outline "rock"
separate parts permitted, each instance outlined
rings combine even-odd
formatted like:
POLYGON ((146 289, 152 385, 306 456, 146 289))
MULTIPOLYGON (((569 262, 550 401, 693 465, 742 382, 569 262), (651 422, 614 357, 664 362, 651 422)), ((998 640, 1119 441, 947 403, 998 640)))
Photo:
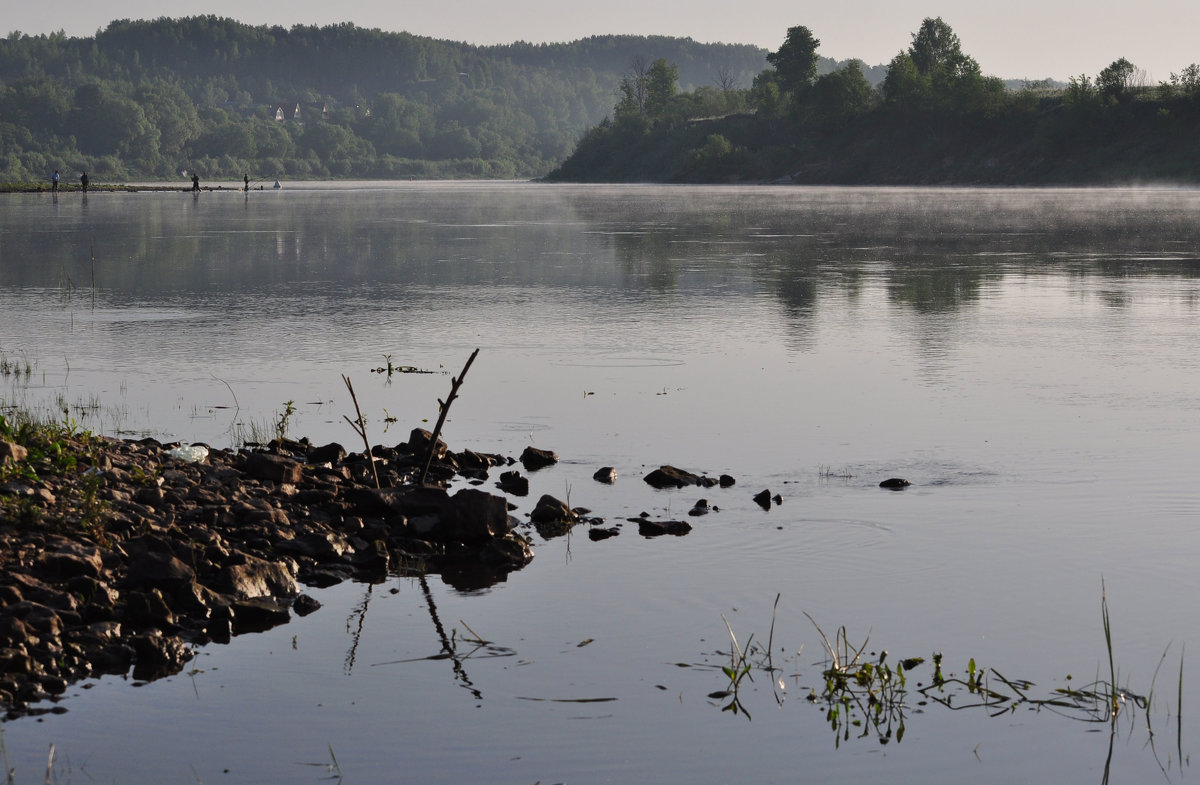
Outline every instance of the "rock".
POLYGON ((527 540, 515 534, 509 534, 504 537, 493 540, 481 551, 480 557, 486 564, 509 571, 519 569, 531 562, 534 557, 534 553, 527 540))
POLYGON ((301 481, 303 465, 289 457, 267 453, 251 453, 247 458, 244 468, 247 474, 258 479, 281 483, 297 483, 301 481))
POLYGON ((699 499, 688 513, 691 516, 700 516, 708 514, 711 508, 707 500, 705 499, 699 499))
POLYGON ((95 578, 100 575, 103 565, 99 549, 95 545, 65 541, 58 544, 54 550, 41 554, 37 563, 40 571, 57 579, 64 580, 82 576, 95 578))
POLYGON ((894 490, 899 490, 910 486, 910 482, 901 478, 890 478, 880 482, 879 487, 894 490))
POLYGON ((301 535, 290 540, 285 540, 276 544, 275 548, 277 552, 310 558, 316 561, 335 561, 351 550, 344 537, 335 532, 327 532, 319 533, 315 532, 301 535))
POLYGON ((690 532, 692 527, 684 521, 654 521, 642 519, 630 519, 639 524, 639 534, 647 538, 665 535, 683 536, 690 532))
POLYGON ((575 515, 565 503, 550 495, 542 495, 530 516, 531 521, 535 523, 556 522, 572 522, 576 519, 575 515))
POLYGON ((27 459, 28 455, 28 450, 23 446, 8 441, 0 440, 0 467, 8 463, 18 463, 27 459))
POLYGON ((673 488, 678 488, 690 485, 699 485, 701 480, 699 476, 668 465, 664 465, 646 475, 643 480, 656 489, 673 488))
POLYGON ((529 480, 514 469, 501 474, 496 486, 505 492, 518 496, 526 496, 529 492, 529 480))
POLYGON ((124 583, 129 588, 161 587, 169 591, 173 591, 196 579, 195 572, 192 568, 168 553, 156 552, 147 552, 134 555, 131 559, 124 583))
MULTIPOLYGON (((412 455, 423 461, 429 454, 430 446, 433 436, 431 432, 420 428, 414 428, 411 432, 407 444, 407 448, 412 455)), ((446 457, 449 451, 448 446, 439 438, 433 456, 434 460, 440 460, 446 457)))
POLYGON ((761 507, 765 510, 769 510, 771 506, 771 494, 768 489, 764 489, 753 497, 753 500, 761 507))
POLYGON ((600 527, 594 527, 588 530, 589 539, 593 541, 599 541, 618 536, 620 532, 617 527, 602 528, 600 527))
POLYGON ((593 479, 604 484, 614 484, 618 475, 614 467, 602 467, 593 474, 593 479))
POLYGON ((735 478, 727 474, 721 474, 718 481, 720 487, 724 488, 731 487, 736 483, 735 478))
POLYGON ((346 455, 346 450, 341 444, 334 442, 323 446, 310 448, 307 453, 306 458, 307 462, 311 464, 338 464, 346 455))
POLYGON ((411 517, 440 512, 450 497, 444 488, 425 486, 406 486, 381 489, 358 487, 352 489, 345 495, 356 513, 365 516, 380 516, 403 515, 411 517))
POLYGON ((218 590, 242 599, 272 596, 291 597, 298 593, 298 586, 295 579, 295 568, 290 560, 268 561, 251 556, 245 556, 245 563, 227 566, 217 575, 214 586, 218 590))
POLYGON ((230 609, 233 613, 232 632, 236 635, 252 632, 261 632, 290 621, 290 614, 288 608, 277 600, 266 597, 256 597, 237 601, 231 604, 230 609))
POLYGON ((159 589, 153 589, 149 591, 135 591, 126 593, 124 619, 126 624, 137 629, 155 628, 165 631, 173 631, 175 627, 175 617, 159 589))
POLYGON ((527 471, 535 471, 557 463, 559 459, 558 455, 552 451, 536 448, 532 446, 527 446, 522 453, 520 457, 521 462, 527 471))
POLYGON ((174 674, 182 670, 184 664, 192 658, 193 653, 181 639, 173 636, 167 637, 159 635, 137 635, 132 640, 134 663, 133 677, 138 680, 150 680, 174 674))
POLYGON ((459 490, 441 509, 441 526, 438 533, 442 540, 472 544, 478 544, 508 534, 508 508, 506 499, 474 488, 459 490))
POLYGON ((321 603, 307 594, 301 594, 295 600, 292 607, 299 616, 306 616, 316 611, 321 607, 321 603))

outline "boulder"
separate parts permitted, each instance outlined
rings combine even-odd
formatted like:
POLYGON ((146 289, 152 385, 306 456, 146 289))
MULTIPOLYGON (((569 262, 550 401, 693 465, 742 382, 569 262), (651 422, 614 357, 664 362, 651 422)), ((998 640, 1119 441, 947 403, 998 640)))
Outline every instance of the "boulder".
POLYGON ((267 453, 256 452, 249 455, 246 460, 244 468, 248 475, 257 479, 280 483, 290 483, 294 484, 300 482, 303 474, 303 465, 292 458, 286 456, 267 453))
POLYGON ((532 446, 527 446, 522 453, 520 457, 521 462, 527 471, 535 471, 557 463, 559 459, 558 455, 552 451, 536 448, 532 446))
POLYGON ((690 485, 699 485, 701 481, 699 476, 669 465, 664 465, 644 476, 644 481, 656 489, 678 488, 690 485))
POLYGON ((574 521, 576 517, 569 507, 563 502, 550 495, 543 495, 539 500, 530 515, 531 521, 535 523, 566 521, 574 521))
POLYGON ((216 590, 243 599, 272 596, 291 597, 299 593, 295 576, 296 568, 289 558, 270 561, 246 555, 244 563, 225 566, 216 577, 215 584, 216 590))
POLYGON ((529 479, 518 472, 520 471, 512 470, 501 474, 496 486, 506 493, 510 493, 516 496, 526 496, 529 492, 529 479))

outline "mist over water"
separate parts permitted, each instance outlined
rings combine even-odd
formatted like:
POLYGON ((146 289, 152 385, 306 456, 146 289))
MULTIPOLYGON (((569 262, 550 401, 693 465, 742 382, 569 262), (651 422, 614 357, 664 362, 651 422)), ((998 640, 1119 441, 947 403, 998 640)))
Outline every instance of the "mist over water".
POLYGON ((564 462, 530 476, 534 487, 513 514, 523 518, 543 492, 570 499, 623 528, 616 539, 534 538, 535 562, 488 590, 460 593, 435 576, 312 592, 326 607, 309 618, 200 652, 194 672, 132 689, 118 678, 68 690, 65 713, 4 724, 6 753, 29 778, 43 772, 49 742, 94 778, 118 782, 322 780, 332 747, 346 781, 376 781, 400 770, 412 781, 786 781, 975 779, 1100 780, 1106 760, 1123 781, 1162 775, 1140 736, 1108 757, 1108 734, 1069 719, 1021 710, 1006 720, 929 705, 910 715, 904 742, 882 746, 871 738, 836 746, 820 709, 803 698, 821 685, 821 640, 802 612, 898 658, 941 651, 956 672, 970 659, 1051 690, 1069 673, 1089 679, 1105 657, 1099 605, 1105 579, 1121 670, 1143 694, 1169 642, 1168 672, 1197 622, 1195 467, 1200 443, 1200 192, 1185 190, 1057 190, 621 187, 410 183, 301 186, 274 192, 181 194, 9 195, 0 214, 0 357, 30 370, 0 377, 0 398, 111 434, 231 446, 252 433, 271 433, 290 400, 289 434, 356 447, 342 374, 352 377, 373 443, 396 444, 437 417, 437 402, 474 347, 481 348, 443 434, 450 446, 517 456, 528 443, 558 452, 564 462), (716 652, 730 647, 722 614, 740 636, 766 642, 775 594, 782 594, 773 638, 787 675, 786 701, 778 707, 764 673, 743 699, 754 721, 720 711, 716 652), (438 653, 431 609, 447 627, 468 627, 514 654, 468 660, 462 673, 443 660, 396 663, 438 653), (653 491, 640 477, 661 464, 739 479, 732 489, 653 491), (641 539, 626 517, 682 518, 700 496, 719 506, 683 538, 641 539), (376 374, 388 359, 432 374, 376 374), (766 512, 750 499, 765 487, 783 501, 766 512), (605 464, 621 475, 612 488, 590 479, 605 464), (898 494, 876 487, 891 475, 914 483, 898 494))

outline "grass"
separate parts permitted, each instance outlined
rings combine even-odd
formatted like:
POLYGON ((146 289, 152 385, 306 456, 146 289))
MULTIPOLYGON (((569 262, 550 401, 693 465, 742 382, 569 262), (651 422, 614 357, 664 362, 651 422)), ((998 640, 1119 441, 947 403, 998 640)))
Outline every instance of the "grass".
MULTIPOLYGON (((822 708, 838 745, 853 738, 874 737, 879 744, 902 741, 911 716, 926 706, 937 705, 953 711, 983 711, 994 717, 1008 717, 1020 710, 1052 714, 1087 723, 1106 724, 1115 736, 1119 717, 1128 717, 1131 732, 1137 712, 1144 712, 1148 743, 1165 775, 1171 764, 1182 766, 1187 760, 1182 747, 1184 652, 1180 649, 1178 679, 1171 697, 1163 701, 1154 690, 1158 675, 1169 654, 1170 646, 1163 652, 1145 697, 1121 683, 1106 589, 1102 581, 1101 616, 1106 666, 1098 666, 1096 679, 1079 687, 1068 674, 1065 685, 1041 692, 1031 680, 1004 677, 996 668, 982 668, 972 656, 961 671, 946 671, 943 653, 895 659, 885 650, 869 651, 870 633, 857 643, 842 625, 829 637, 812 616, 804 613, 820 637, 824 648, 818 684, 811 687, 806 701, 822 708), (1157 713, 1175 714, 1176 745, 1165 766, 1154 749, 1155 735, 1152 717, 1157 713), (914 678, 918 670, 928 674, 921 681, 914 678)), ((710 698, 731 698, 721 710, 750 716, 745 707, 750 698, 746 690, 757 670, 776 672, 769 655, 774 645, 776 612, 780 599, 777 594, 766 654, 755 648, 752 634, 742 646, 727 619, 721 616, 731 640, 728 665, 719 665, 726 683, 723 690, 709 694, 710 698)), ((777 703, 783 704, 779 690, 772 689, 777 703)))

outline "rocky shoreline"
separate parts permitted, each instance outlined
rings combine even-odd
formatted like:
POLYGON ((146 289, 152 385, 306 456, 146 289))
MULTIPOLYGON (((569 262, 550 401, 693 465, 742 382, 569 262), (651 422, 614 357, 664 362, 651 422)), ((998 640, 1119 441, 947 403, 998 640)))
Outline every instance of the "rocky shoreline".
MULTIPOLYGON (((581 521, 586 513, 544 496, 525 522, 512 517, 507 499, 480 489, 492 468, 516 465, 516 459, 464 450, 455 454, 438 440, 424 485, 416 482, 429 459, 431 434, 417 428, 403 444, 350 455, 338 444, 315 446, 305 441, 275 441, 262 450, 173 449, 152 439, 129 441, 89 435, 69 437, 54 471, 45 456, 35 458, 26 447, 0 439, 0 705, 7 717, 62 709, 30 706, 59 697, 75 681, 104 674, 128 674, 140 681, 178 673, 200 645, 275 626, 320 607, 301 587, 327 587, 347 579, 378 581, 395 574, 440 573, 445 581, 461 589, 491 585, 534 558, 529 539, 516 531, 518 525, 535 525, 549 537, 581 521), (451 494, 447 487, 456 476, 471 483, 451 494)), ((518 495, 529 483, 518 469, 509 469, 495 485, 518 495)), ((558 459, 550 452, 526 450, 529 469, 558 459)))

